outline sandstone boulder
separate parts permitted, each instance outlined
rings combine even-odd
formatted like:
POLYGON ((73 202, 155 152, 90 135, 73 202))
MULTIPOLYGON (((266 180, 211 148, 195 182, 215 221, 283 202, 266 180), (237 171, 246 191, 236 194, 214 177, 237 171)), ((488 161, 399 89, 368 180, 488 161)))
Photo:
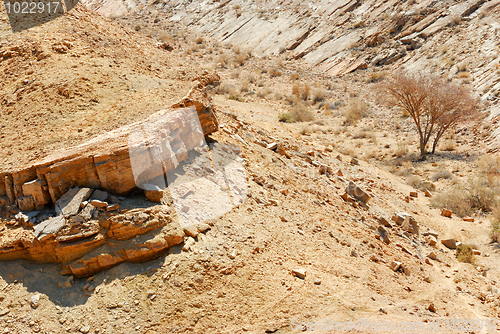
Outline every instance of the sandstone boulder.
POLYGON ((448 239, 444 240, 441 240, 442 244, 446 246, 447 248, 452 249, 456 249, 457 245, 457 243, 455 239, 448 239))
POLYGON ((351 181, 350 181, 346 189, 346 193, 354 197, 360 201, 366 205, 371 198, 371 196, 369 195, 359 187, 351 181))

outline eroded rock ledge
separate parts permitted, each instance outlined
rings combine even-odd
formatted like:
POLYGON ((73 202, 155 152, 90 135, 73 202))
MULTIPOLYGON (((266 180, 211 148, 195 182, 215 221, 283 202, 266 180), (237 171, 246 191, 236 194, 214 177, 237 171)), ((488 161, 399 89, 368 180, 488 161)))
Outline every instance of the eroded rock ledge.
MULTIPOLYGON (((145 128, 154 134, 146 145, 137 144, 134 149, 135 154, 150 154, 152 145, 161 145, 166 139, 170 144, 169 156, 163 155, 163 173, 176 167, 176 163, 187 158, 187 152, 198 144, 200 138, 218 130, 218 122, 214 113, 211 101, 205 91, 205 86, 219 81, 219 75, 206 73, 196 79, 196 84, 187 96, 178 103, 153 115, 146 120, 123 127, 75 147, 69 148, 63 152, 54 154, 20 170, 0 172, 0 207, 24 211, 39 210, 52 205, 68 190, 76 186, 103 189, 117 195, 125 195, 137 186, 137 178, 132 169, 130 155, 130 134, 143 132, 145 128), (180 108, 190 108, 195 108, 199 121, 199 125, 190 118, 188 113, 179 112, 180 108), (165 131, 166 127, 173 131, 165 131)), ((151 170, 144 170, 140 179, 145 181, 158 176, 158 167, 151 170)))
POLYGON ((24 259, 45 263, 60 263, 62 267, 62 274, 78 277, 86 277, 124 262, 141 262, 150 260, 163 254, 171 247, 182 243, 186 234, 191 235, 206 231, 211 227, 206 224, 198 224, 182 229, 172 218, 169 206, 160 205, 145 209, 136 209, 115 213, 119 206, 95 207, 92 203, 99 197, 102 203, 112 202, 114 197, 102 191, 85 188, 72 188, 56 202, 56 215, 34 225, 37 221, 36 216, 30 219, 27 215, 18 214, 12 226, 0 226, 0 261, 24 259))

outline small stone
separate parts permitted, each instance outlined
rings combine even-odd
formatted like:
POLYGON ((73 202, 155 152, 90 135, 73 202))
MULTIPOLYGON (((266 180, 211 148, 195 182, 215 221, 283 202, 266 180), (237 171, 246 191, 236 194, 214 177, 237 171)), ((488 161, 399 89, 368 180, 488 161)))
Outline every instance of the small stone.
POLYGON ((100 200, 91 200, 91 205, 97 208, 104 208, 108 207, 108 203, 106 202, 104 202, 100 200))
POLYGON ((196 226, 198 230, 200 233, 204 233, 205 232, 211 228, 210 225, 209 225, 205 223, 198 223, 196 226))
POLYGON ((394 260, 392 261, 391 261, 390 265, 389 265, 392 270, 396 272, 397 271, 401 268, 402 264, 403 263, 394 260))
POLYGON ((39 306, 40 294, 36 294, 31 297, 31 307, 36 308, 39 306))
POLYGON ((450 249, 456 249, 457 245, 457 244, 455 239, 446 239, 441 241, 443 245, 450 249))
POLYGON ((268 144, 266 148, 273 151, 277 149, 278 145, 276 142, 274 142, 269 144, 268 144))
POLYGON ((428 306, 428 310, 434 313, 436 312, 436 309, 433 303, 432 303, 428 306))
POLYGON ((9 313, 10 311, 10 309, 6 308, 4 308, 0 310, 0 316, 3 316, 9 313))
POLYGON ((438 258, 435 252, 432 252, 428 254, 427 257, 434 260, 438 260, 438 258))
POLYGON ((441 215, 445 217, 450 218, 452 217, 452 211, 447 209, 443 209, 442 208, 441 215))
POLYGON ((301 279, 305 279, 306 275, 306 270, 302 269, 293 269, 292 271, 292 275, 301 279))
POLYGON ((155 185, 148 184, 144 184, 144 194, 149 201, 156 203, 161 203, 164 193, 163 189, 155 185))
POLYGON ((229 254, 229 258, 231 259, 235 259, 236 255, 236 254, 234 250, 229 254))
POLYGON ((418 193, 413 191, 408 194, 412 197, 418 198, 416 197, 418 197, 418 193))
POLYGON ((107 206, 106 211, 110 212, 113 211, 117 211, 119 209, 120 205, 116 203, 117 204, 108 205, 108 208, 107 206))
POLYGON ((402 226, 403 230, 413 234, 419 235, 419 227, 417 222, 410 216, 406 216, 404 222, 403 220, 402 226))
POLYGON ((481 251, 477 250, 478 249, 473 249, 473 255, 479 255, 477 256, 481 255, 481 251))
POLYGON ((288 189, 284 189, 280 191, 283 195, 287 196, 289 192, 289 190, 288 189))
POLYGON ((475 221, 474 218, 468 217, 463 217, 463 220, 467 222, 474 222, 475 221))
POLYGON ((437 242, 437 240, 434 236, 430 235, 427 238, 427 243, 431 246, 436 246, 437 242))
POLYGON ((94 191, 90 197, 89 201, 96 200, 103 201, 107 201, 109 194, 105 191, 97 189, 98 190, 94 190, 94 191))
POLYGON ((424 193, 426 197, 432 197, 432 193, 428 190, 424 190, 426 191, 424 193))
POLYGON ((29 217, 23 213, 21 212, 20 212, 16 214, 14 218, 19 222, 21 223, 25 223, 29 221, 29 217))
POLYGON ((185 251, 187 251, 191 249, 191 247, 195 245, 195 241, 192 237, 188 237, 188 239, 186 240, 182 249, 185 251))
POLYGON ((321 279, 317 278, 314 280, 314 284, 316 285, 320 285, 322 283, 321 279))
POLYGON ((352 158, 350 162, 352 165, 359 165, 359 163, 358 159, 354 158, 352 158))
POLYGON ((85 334, 88 333, 89 333, 90 329, 90 327, 88 326, 84 326, 80 328, 80 332, 85 334))
POLYGON ((436 238, 437 240, 438 236, 438 233, 432 230, 428 230, 430 231, 423 232, 422 235, 424 236, 428 236, 430 235, 436 238))
POLYGON ((64 226, 67 222, 63 216, 56 216, 58 217, 51 218, 42 222, 35 227, 34 235, 37 239, 42 240, 49 237, 49 236, 57 234, 64 226))
POLYGON ((198 228, 194 225, 191 225, 183 228, 185 234, 189 236, 194 238, 198 236, 199 232, 198 228))
POLYGON ((390 244, 389 232, 383 226, 379 226, 377 230, 377 232, 380 236, 382 241, 387 244, 390 244))
POLYGON ((335 171, 335 175, 342 177, 343 175, 342 171, 340 169, 338 170, 337 171, 336 173, 335 171))
POLYGON ((360 201, 366 205, 371 198, 368 194, 355 184, 351 181, 350 181, 346 189, 346 193, 354 197, 360 201))

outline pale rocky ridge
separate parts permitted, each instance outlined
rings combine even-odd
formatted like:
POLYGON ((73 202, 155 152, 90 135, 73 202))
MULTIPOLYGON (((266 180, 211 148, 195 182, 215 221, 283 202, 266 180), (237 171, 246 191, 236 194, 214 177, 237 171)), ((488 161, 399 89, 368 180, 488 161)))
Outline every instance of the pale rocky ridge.
MULTIPOLYGON (((471 86, 485 105, 490 118, 500 115, 500 83, 499 78, 500 0, 439 1, 421 1, 410 4, 398 1, 389 1, 382 3, 375 1, 335 1, 319 0, 302 3, 291 1, 274 2, 229 0, 222 3, 216 2, 154 1, 129 6, 124 17, 133 18, 148 17, 178 23, 203 35, 248 49, 258 56, 271 57, 283 54, 288 58, 304 59, 314 71, 334 76, 342 76, 352 72, 369 68, 380 69, 395 69, 402 68, 413 71, 425 70, 452 79, 464 70, 470 74, 462 82, 471 86)), ((95 0, 84 0, 86 5, 104 14, 111 15, 120 3, 95 0)), ((490 150, 495 153, 498 149, 498 127, 493 127, 490 150)))

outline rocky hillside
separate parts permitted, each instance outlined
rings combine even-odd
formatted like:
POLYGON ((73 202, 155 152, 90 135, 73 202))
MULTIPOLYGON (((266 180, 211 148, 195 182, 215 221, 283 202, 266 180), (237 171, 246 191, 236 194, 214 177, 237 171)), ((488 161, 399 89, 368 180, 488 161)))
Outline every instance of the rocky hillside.
MULTIPOLYGON (((435 1, 404 2, 398 1, 334 1, 318 0, 305 3, 294 1, 252 1, 231 0, 222 2, 216 1, 192 2, 180 1, 158 1, 128 5, 126 16, 134 19, 148 16, 151 26, 161 30, 166 22, 174 22, 222 42, 233 43, 252 50, 256 56, 274 56, 282 54, 287 58, 304 59, 313 70, 333 76, 341 76, 358 70, 371 69, 378 71, 402 68, 415 71, 426 70, 470 86, 485 105, 492 117, 500 114, 500 65, 499 61, 500 5, 499 0, 435 1)), ((115 2, 86 1, 88 5, 107 15, 122 13, 115 2)))
POLYGON ((14 170, 64 147, 76 145, 87 139, 144 118, 181 100, 194 85, 190 82, 201 74, 202 70, 187 66, 178 56, 173 55, 159 43, 100 16, 82 7, 77 7, 68 14, 46 24, 15 34, 10 31, 6 17, 1 21, 0 68, 1 142, 0 171, 14 170))
MULTIPOLYGON (((332 332, 322 325, 362 320, 411 323, 415 332, 429 332, 431 325, 446 333, 464 333, 446 323, 455 319, 482 319, 468 327, 475 333, 496 333, 493 319, 500 317, 499 266, 500 228, 491 228, 500 215, 494 207, 500 193, 499 157, 488 153, 498 147, 491 138, 498 95, 497 37, 498 1, 447 1, 414 3, 362 1, 267 1, 131 1, 91 1, 51 22, 14 35, 2 22, 0 76, 4 84, 0 88, 0 174, 4 181, 0 196, 9 205, 0 205, 0 325, 4 332, 91 333, 265 333, 332 332), (418 160, 417 139, 412 120, 379 94, 376 86, 401 67, 432 70, 470 88, 483 100, 478 107, 492 116, 484 123, 461 123, 443 137, 436 154, 418 160), (130 153, 124 151, 130 129, 142 128, 153 117, 194 105, 202 128, 191 140, 188 122, 156 123, 154 140, 139 145, 158 164, 154 174, 133 175, 130 153), (47 200, 34 211, 18 207, 29 196, 47 200), (193 148, 188 143, 198 142, 203 132, 207 145, 193 148)), ((355 332, 381 333, 360 323, 355 332)))

